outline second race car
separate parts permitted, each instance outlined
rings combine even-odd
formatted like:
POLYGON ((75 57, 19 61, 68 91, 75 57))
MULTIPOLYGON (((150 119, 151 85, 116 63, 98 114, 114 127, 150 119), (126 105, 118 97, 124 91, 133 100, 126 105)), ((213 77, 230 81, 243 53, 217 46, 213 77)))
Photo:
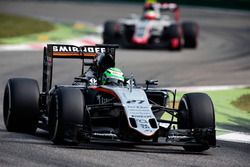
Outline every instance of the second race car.
POLYGON ((198 41, 199 27, 197 23, 193 22, 185 22, 181 23, 179 18, 180 16, 179 11, 179 7, 174 3, 145 3, 142 16, 135 15, 131 15, 131 17, 125 18, 120 19, 116 21, 112 21, 110 20, 105 22, 103 27, 104 27, 103 33, 102 35, 104 44, 113 43, 119 43, 123 47, 136 47, 159 48, 167 48, 171 50, 181 50, 183 47, 188 48, 196 48, 198 45, 198 41))

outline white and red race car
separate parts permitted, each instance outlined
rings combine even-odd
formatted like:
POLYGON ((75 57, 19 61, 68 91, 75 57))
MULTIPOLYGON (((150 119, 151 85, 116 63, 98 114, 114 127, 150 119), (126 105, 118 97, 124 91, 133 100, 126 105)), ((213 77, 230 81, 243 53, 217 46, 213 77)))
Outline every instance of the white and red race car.
POLYGON ((115 43, 119 43, 119 45, 126 48, 133 47, 164 48, 172 50, 180 50, 184 47, 189 48, 196 48, 198 44, 198 40, 199 28, 198 24, 193 22, 185 22, 181 23, 179 16, 179 7, 174 3, 145 3, 143 10, 143 17, 134 14, 127 18, 122 18, 116 21, 107 21, 104 23, 103 38, 103 44, 115 43))

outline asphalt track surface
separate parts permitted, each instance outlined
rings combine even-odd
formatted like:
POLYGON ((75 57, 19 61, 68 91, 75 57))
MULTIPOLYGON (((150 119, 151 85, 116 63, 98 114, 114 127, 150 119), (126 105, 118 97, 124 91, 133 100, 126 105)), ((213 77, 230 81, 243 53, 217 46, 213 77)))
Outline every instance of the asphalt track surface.
MULTIPOLYGON (((223 10, 188 8, 182 8, 182 20, 192 20, 198 22, 201 30, 199 39, 200 43, 197 50, 192 50, 186 49, 180 52, 172 52, 164 50, 119 50, 117 54, 117 65, 127 74, 133 73, 139 82, 143 82, 146 79, 158 79, 162 86, 189 86, 250 84, 250 49, 249 45, 250 41, 250 13, 228 10, 223 10)), ((203 153, 194 153, 184 152, 181 147, 157 146, 137 146, 131 147, 116 145, 90 144, 84 144, 78 147, 54 146, 47 138, 47 134, 40 130, 35 136, 15 133, 10 133, 6 131, 2 120, 2 108, 0 113, 0 166, 91 166, 113 166, 117 167, 132 166, 230 166, 249 166, 250 145, 236 143, 217 141, 220 147, 211 149, 203 153)), ((141 5, 118 4, 86 3, 81 4, 71 3, 62 3, 58 2, 48 3, 29 2, 25 1, 12 2, 0 1, 0 11, 5 12, 31 16, 56 21, 85 21, 98 25, 102 24, 104 20, 111 19, 115 19, 125 16, 129 13, 141 13, 141 5)), ((14 52, 0 52, 0 101, 2 101, 4 86, 9 78, 14 77, 30 77, 41 81, 42 75, 42 51, 16 51, 14 52)), ((55 83, 71 83, 74 76, 79 73, 80 63, 75 61, 67 61, 56 61, 55 70, 55 83)))

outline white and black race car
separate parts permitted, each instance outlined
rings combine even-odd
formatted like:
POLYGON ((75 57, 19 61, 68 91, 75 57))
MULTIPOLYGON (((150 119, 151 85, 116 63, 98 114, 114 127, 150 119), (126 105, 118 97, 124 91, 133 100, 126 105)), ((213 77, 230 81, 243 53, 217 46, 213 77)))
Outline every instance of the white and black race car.
POLYGON ((143 16, 133 15, 127 18, 123 18, 116 21, 106 21, 103 26, 104 30, 102 35, 104 44, 115 43, 119 43, 123 47, 129 48, 130 47, 136 47, 159 48, 167 48, 171 50, 181 50, 182 47, 189 48, 196 48, 198 45, 198 39, 199 27, 197 23, 193 22, 185 22, 181 23, 179 17, 179 7, 174 3, 145 3, 143 12, 143 16))
POLYGON ((52 44, 44 48, 43 76, 42 87, 42 91, 40 92, 37 80, 26 78, 12 78, 8 80, 4 93, 3 108, 4 122, 7 130, 12 132, 35 133, 37 128, 48 131, 50 138, 54 144, 77 144, 83 142, 102 142, 106 141, 113 142, 126 142, 136 144, 157 144, 176 145, 183 146, 186 151, 203 151, 216 146, 215 117, 213 104, 209 96, 203 93, 187 93, 180 100, 178 109, 175 108, 176 100, 176 91, 150 87, 150 85, 155 85, 157 81, 146 81, 146 87, 142 87, 136 86, 134 77, 128 77, 125 83, 119 86, 98 84, 93 86, 89 82, 84 76, 76 78, 73 85, 56 85, 52 87, 53 62, 57 58, 71 58, 82 59, 82 66, 90 65, 98 52, 104 52, 110 54, 115 58, 115 50, 116 46, 112 45, 83 46, 81 47, 69 45, 56 45, 52 44), (162 115, 168 115, 166 119, 162 119, 162 115), (86 62, 87 58, 91 61, 86 62))

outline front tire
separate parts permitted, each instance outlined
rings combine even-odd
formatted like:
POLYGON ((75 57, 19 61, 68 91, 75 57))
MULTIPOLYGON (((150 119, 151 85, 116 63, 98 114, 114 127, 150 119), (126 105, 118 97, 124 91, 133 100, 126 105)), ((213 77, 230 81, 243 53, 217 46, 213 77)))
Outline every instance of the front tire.
POLYGON ((78 134, 79 128, 82 128, 84 112, 85 102, 84 97, 80 89, 74 88, 59 87, 55 92, 52 97, 51 104, 49 112, 49 135, 54 144, 62 144, 67 143, 74 144, 78 144, 78 134))
POLYGON ((208 95, 203 93, 189 93, 184 95, 183 96, 180 102, 178 114, 178 128, 181 129, 202 129, 209 130, 208 134, 204 136, 195 136, 196 141, 199 145, 189 145, 183 147, 187 151, 191 151, 200 152, 209 149, 210 145, 214 146, 216 145, 215 130, 215 119, 213 103, 208 95))
POLYGON ((12 78, 14 79, 9 79, 7 84, 6 85, 4 94, 3 105, 3 112, 4 122, 7 130, 12 132, 35 133, 35 132, 37 128, 39 113, 39 96, 40 96, 38 84, 36 80, 25 78, 12 78))

